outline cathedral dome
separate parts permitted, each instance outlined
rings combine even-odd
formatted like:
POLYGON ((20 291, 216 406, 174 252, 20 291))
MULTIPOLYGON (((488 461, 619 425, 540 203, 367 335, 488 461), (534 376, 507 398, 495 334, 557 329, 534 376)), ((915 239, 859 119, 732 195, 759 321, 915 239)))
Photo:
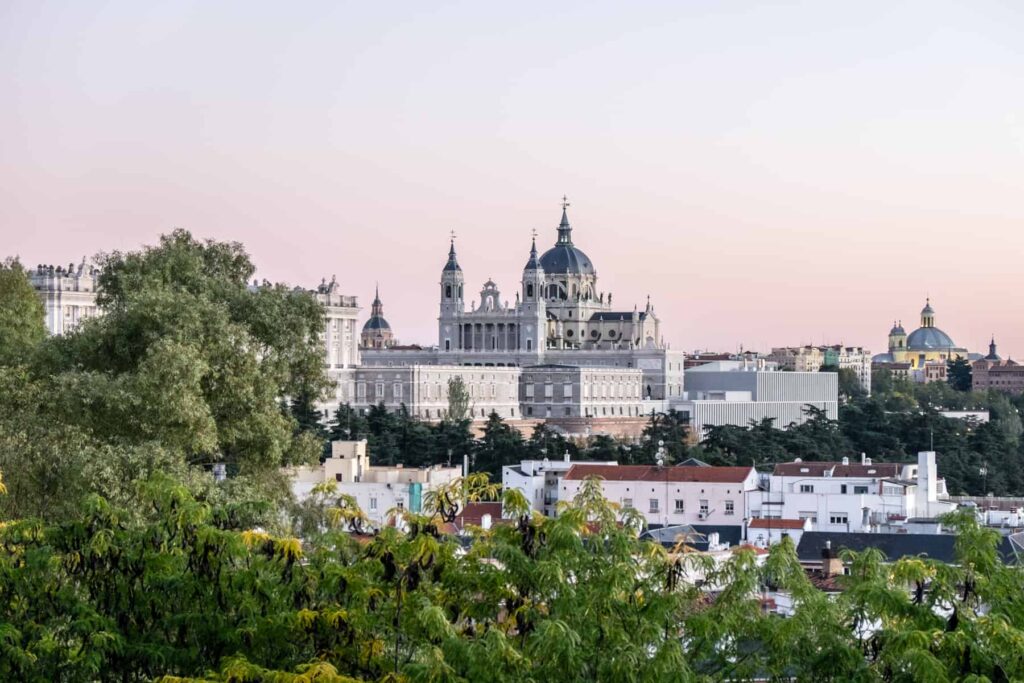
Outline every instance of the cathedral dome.
POLYGON ((540 258, 540 264, 544 271, 549 274, 562 273, 568 273, 582 275, 594 275, 595 271, 589 257, 581 250, 571 245, 556 245, 544 253, 540 258))
POLYGON ((382 330, 391 330, 390 326, 386 319, 381 316, 371 316, 366 322, 363 327, 363 331, 382 330))
POLYGON ((571 234, 572 229, 569 223, 566 212, 567 202, 563 202, 563 214, 558 230, 558 239, 555 245, 540 257, 540 265, 546 273, 553 274, 596 275, 594 267, 589 257, 572 243, 571 234))
POLYGON ((940 329, 935 327, 921 327, 910 334, 907 339, 907 348, 910 350, 929 350, 934 349, 957 348, 952 339, 944 332, 940 329))

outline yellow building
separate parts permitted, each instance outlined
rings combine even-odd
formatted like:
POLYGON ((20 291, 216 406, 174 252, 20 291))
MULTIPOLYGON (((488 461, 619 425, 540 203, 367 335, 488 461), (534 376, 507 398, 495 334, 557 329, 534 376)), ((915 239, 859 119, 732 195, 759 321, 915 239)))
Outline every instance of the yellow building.
POLYGON ((895 323, 889 333, 887 353, 875 355, 872 359, 873 364, 908 363, 912 371, 921 371, 937 365, 945 366, 946 361, 960 357, 967 359, 971 356, 966 348, 958 347, 949 335, 935 326, 935 312, 930 304, 930 300, 926 300, 926 306, 922 309, 920 327, 907 335, 901 323, 895 323))

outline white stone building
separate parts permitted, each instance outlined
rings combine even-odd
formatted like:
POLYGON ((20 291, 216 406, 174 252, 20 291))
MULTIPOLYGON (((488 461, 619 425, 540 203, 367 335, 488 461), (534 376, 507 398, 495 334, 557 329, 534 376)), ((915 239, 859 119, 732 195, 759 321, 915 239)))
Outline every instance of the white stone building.
POLYGON ((644 415, 646 406, 643 397, 643 372, 635 368, 596 368, 549 364, 523 367, 520 380, 519 395, 523 416, 528 418, 581 417, 634 417, 644 415))
POLYGON ((423 510, 424 495, 462 476, 461 468, 455 467, 404 468, 400 465, 392 467, 370 466, 367 451, 367 441, 332 441, 332 454, 318 467, 285 468, 285 474, 291 479, 293 493, 300 500, 308 496, 315 486, 326 481, 334 481, 337 493, 351 495, 375 527, 380 527, 389 522, 389 510, 404 510, 417 513, 423 510))
POLYGON ((758 491, 758 476, 753 467, 653 466, 576 464, 566 474, 559 486, 558 500, 572 501, 587 477, 600 477, 605 498, 620 505, 637 509, 651 525, 669 526, 682 524, 701 525, 744 526, 749 510, 748 497, 758 491))
POLYGON ((86 264, 84 260, 76 267, 70 263, 67 268, 59 266, 38 266, 33 270, 28 271, 29 280, 40 296, 45 308, 45 325, 50 334, 61 335, 71 331, 83 321, 100 314, 96 299, 99 276, 99 270, 86 264))
POLYGON ((921 452, 917 464, 875 463, 865 457, 858 463, 852 463, 846 458, 838 462, 808 462, 798 461, 777 464, 772 474, 763 478, 761 494, 751 498, 751 516, 784 520, 810 520, 817 531, 834 532, 862 532, 902 526, 911 518, 933 518, 955 509, 955 503, 949 502, 944 480, 938 477, 934 452, 921 452))
POLYGON ((503 466, 502 471, 502 485, 505 490, 515 489, 521 491, 534 510, 540 511, 547 516, 555 516, 561 481, 574 465, 588 465, 617 466, 616 462, 597 462, 571 461, 566 454, 564 459, 524 460, 517 465, 503 466))
POLYGON ((452 378, 461 377, 469 394, 471 416, 475 419, 484 419, 493 411, 505 419, 520 419, 521 412, 518 394, 520 367, 484 367, 437 365, 409 365, 405 366, 362 366, 354 371, 355 391, 352 406, 365 412, 371 406, 382 404, 390 411, 400 410, 403 406, 415 417, 428 420, 440 420, 448 408, 448 383, 452 378))
POLYGON ((333 394, 327 397, 323 403, 323 409, 332 410, 340 404, 353 402, 355 395, 355 381, 354 370, 360 363, 359 349, 358 316, 360 310, 356 297, 342 294, 335 278, 328 283, 325 279, 312 293, 316 299, 324 307, 325 315, 324 331, 322 337, 325 350, 325 369, 334 386, 333 394))

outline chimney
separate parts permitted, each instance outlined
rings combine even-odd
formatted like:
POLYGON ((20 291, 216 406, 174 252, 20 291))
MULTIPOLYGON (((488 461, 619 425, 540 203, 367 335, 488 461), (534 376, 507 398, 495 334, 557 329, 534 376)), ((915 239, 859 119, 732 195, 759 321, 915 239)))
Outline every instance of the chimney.
POLYGON ((842 460, 842 465, 847 466, 851 463, 849 463, 849 458, 847 457, 843 457, 842 460))
POLYGON ((481 527, 486 530, 490 529, 492 525, 492 516, 488 513, 484 513, 481 518, 481 527))
POLYGON ((867 464, 867 462, 866 453, 862 452, 861 455, 861 463, 862 465, 867 464))
POLYGON ((822 551, 822 574, 826 577, 830 577, 844 574, 843 563, 832 549, 830 540, 826 540, 825 545, 822 551))

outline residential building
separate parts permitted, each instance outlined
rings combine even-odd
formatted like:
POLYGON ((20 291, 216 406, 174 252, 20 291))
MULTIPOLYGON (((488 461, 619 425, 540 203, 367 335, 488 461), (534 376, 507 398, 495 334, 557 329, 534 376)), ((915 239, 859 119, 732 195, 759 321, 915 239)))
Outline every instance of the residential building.
POLYGON ((324 366, 328 376, 333 382, 333 394, 323 402, 323 409, 332 410, 340 404, 353 402, 355 394, 354 370, 360 364, 359 339, 357 332, 358 315, 360 310, 356 296, 342 294, 334 276, 329 283, 324 278, 318 287, 310 292, 323 307, 325 315, 322 336, 325 356, 324 366))
POLYGON ((571 461, 567 453, 563 459, 524 460, 517 465, 503 466, 502 471, 502 485, 505 490, 515 489, 523 493, 533 509, 542 512, 545 516, 556 517, 556 505, 558 501, 561 481, 572 467, 579 464, 610 466, 617 466, 616 462, 571 461))
POLYGON ((670 526, 683 524, 696 525, 721 525, 742 527, 748 514, 748 496, 757 490, 758 476, 753 467, 657 466, 575 464, 566 474, 559 486, 558 499, 572 501, 587 478, 596 476, 600 479, 605 498, 626 508, 634 508, 642 514, 650 525, 670 526))
POLYGON ((780 370, 795 372, 819 372, 824 365, 853 371, 860 385, 869 394, 871 390, 871 353, 861 347, 837 345, 815 346, 806 345, 794 347, 776 347, 766 356, 766 360, 777 363, 780 370))
POLYGON ((297 498, 302 499, 308 496, 316 485, 329 481, 334 482, 337 494, 352 495, 373 526, 379 527, 390 522, 389 514, 392 510, 418 512, 423 510, 424 496, 429 492, 449 483, 462 476, 462 468, 436 466, 425 468, 405 468, 400 465, 392 467, 371 466, 367 452, 367 441, 333 441, 331 456, 317 467, 286 468, 284 472, 291 479, 293 492, 297 498))
POLYGON ((949 501, 944 480, 938 477, 934 452, 921 452, 916 464, 875 463, 863 456, 860 463, 851 463, 847 457, 838 462, 800 461, 776 464, 772 475, 762 478, 760 495, 751 498, 752 516, 783 520, 810 520, 816 530, 835 532, 860 532, 904 525, 910 518, 934 518, 957 507, 949 501))
POLYGON ((748 521, 746 537, 751 544, 760 547, 770 546, 781 542, 784 537, 790 538, 794 544, 799 544, 803 532, 813 530, 815 525, 811 518, 797 519, 779 519, 768 517, 753 518, 748 521))

